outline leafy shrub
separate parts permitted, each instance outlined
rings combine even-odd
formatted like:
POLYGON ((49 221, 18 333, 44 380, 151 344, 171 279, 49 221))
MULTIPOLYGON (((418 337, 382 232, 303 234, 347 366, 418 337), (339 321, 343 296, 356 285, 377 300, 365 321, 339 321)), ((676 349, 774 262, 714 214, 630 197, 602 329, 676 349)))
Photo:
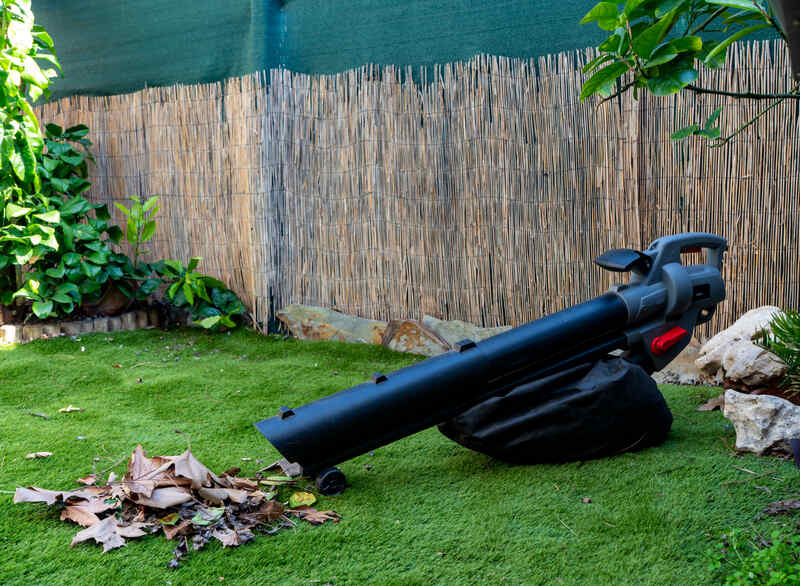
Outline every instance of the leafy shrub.
POLYGON ((771 321, 772 334, 762 331, 759 341, 761 346, 775 354, 783 362, 788 366, 787 374, 784 384, 788 386, 790 393, 795 394, 800 393, 800 312, 796 311, 786 310, 775 315, 771 321))
POLYGON ((773 532, 770 540, 755 539, 740 530, 735 529, 723 536, 723 540, 707 552, 710 559, 710 568, 725 577, 724 584, 729 585, 783 585, 800 584, 800 535, 784 535, 779 532, 773 532))
POLYGON ((237 295, 218 280, 195 271, 201 259, 197 256, 190 260, 188 266, 177 260, 164 260, 153 263, 139 262, 140 255, 150 252, 142 249, 141 245, 153 237, 158 225, 154 218, 158 210, 156 195, 142 203, 138 196, 131 196, 132 206, 127 207, 119 203, 115 204, 127 218, 125 237, 134 247, 134 260, 128 265, 126 276, 137 284, 133 287, 122 286, 126 295, 136 300, 144 300, 162 285, 167 286, 165 296, 168 302, 179 309, 188 311, 193 321, 208 329, 222 329, 236 326, 235 318, 245 313, 246 308, 237 295))
POLYGON ((206 328, 234 327, 234 317, 244 313, 245 307, 236 295, 217 280, 194 271, 200 258, 192 259, 187 268, 177 261, 163 261, 155 264, 141 263, 142 244, 152 238, 156 228, 157 197, 152 197, 143 203, 133 196, 130 208, 117 204, 127 218, 126 238, 134 247, 134 260, 112 248, 124 236, 121 228, 112 224, 107 205, 90 203, 81 195, 92 186, 88 179, 88 162, 94 161, 89 149, 88 126, 79 125, 64 129, 54 124, 46 125, 44 138, 29 102, 49 94, 48 86, 56 70, 40 68, 39 61, 44 60, 59 67, 52 40, 43 28, 35 25, 29 0, 3 0, 0 4, 0 59, 4 67, 0 71, 0 303, 10 305, 16 297, 30 300, 32 313, 41 319, 69 315, 82 304, 97 301, 112 283, 134 301, 144 301, 162 285, 168 286, 166 298, 178 307, 189 310, 194 320, 206 328))
POLYGON ((171 282, 166 292, 166 299, 177 308, 189 310, 192 319, 204 328, 215 329, 235 326, 234 317, 244 314, 246 308, 237 295, 218 280, 194 271, 201 259, 194 256, 186 267, 177 260, 165 260, 152 266, 165 282, 171 282))

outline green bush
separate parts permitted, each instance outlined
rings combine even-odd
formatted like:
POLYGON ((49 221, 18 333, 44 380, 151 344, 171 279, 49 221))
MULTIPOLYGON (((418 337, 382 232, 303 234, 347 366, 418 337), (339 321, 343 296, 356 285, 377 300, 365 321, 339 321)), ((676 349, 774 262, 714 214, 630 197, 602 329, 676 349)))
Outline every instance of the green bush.
POLYGON ((113 248, 124 236, 121 228, 112 224, 107 205, 90 203, 81 195, 92 186, 88 179, 88 163, 94 160, 89 150, 88 127, 80 124, 65 130, 54 124, 47 124, 44 137, 30 104, 41 96, 48 97, 50 79, 58 74, 53 68, 41 69, 40 62, 45 61, 59 67, 52 39, 43 28, 35 25, 30 0, 3 0, 0 4, 0 125, 0 304, 9 305, 19 298, 30 301, 32 314, 41 319, 70 315, 83 304, 98 301, 112 284, 128 295, 132 302, 147 300, 162 284, 167 286, 167 299, 179 308, 186 309, 201 326, 208 328, 234 327, 234 318, 245 313, 245 307, 236 295, 217 280, 194 271, 200 258, 192 259, 188 268, 177 261, 164 261, 154 264, 140 262, 141 244, 151 239, 155 231, 156 196, 142 203, 135 196, 130 208, 117 204, 127 217, 127 239, 134 247, 134 260, 113 248))
POLYGON ((721 542, 707 552, 710 559, 710 569, 718 572, 726 585, 785 585, 800 584, 800 535, 786 535, 774 531, 770 540, 750 536, 741 530, 734 529, 724 536, 721 542))

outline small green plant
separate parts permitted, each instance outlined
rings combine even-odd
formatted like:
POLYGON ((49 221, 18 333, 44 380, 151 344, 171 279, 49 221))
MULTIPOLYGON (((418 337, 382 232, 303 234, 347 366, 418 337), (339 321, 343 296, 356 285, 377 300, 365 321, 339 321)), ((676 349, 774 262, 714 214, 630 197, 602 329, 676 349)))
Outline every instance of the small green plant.
POLYGON ((156 204, 158 199, 157 195, 149 198, 143 203, 140 201, 139 197, 134 195, 128 198, 133 202, 129 208, 119 203, 115 203, 116 207, 124 213, 127 219, 126 238, 134 247, 134 257, 133 261, 134 267, 138 266, 140 255, 148 253, 149 251, 141 249, 141 245, 151 239, 155 233, 157 225, 155 220, 153 219, 159 208, 156 204))
POLYGON ((134 248, 133 260, 126 266, 126 275, 134 285, 130 287, 126 282, 118 285, 125 294, 137 301, 144 301, 157 289, 161 282, 158 278, 152 278, 153 269, 151 265, 140 261, 140 256, 151 251, 142 249, 142 244, 152 239, 158 224, 154 218, 159 209, 157 205, 158 196, 151 196, 143 204, 138 196, 130 196, 129 199, 133 202, 129 208, 120 203, 115 203, 116 207, 126 216, 126 227, 125 236, 128 242, 132 244, 134 248))
POLYGON ((165 260, 153 265, 154 269, 164 281, 171 283, 166 292, 166 298, 175 307, 188 310, 193 321, 207 329, 231 328, 236 326, 235 318, 245 313, 246 307, 234 292, 229 289, 220 281, 195 271, 201 258, 194 256, 186 267, 178 260, 165 260))
POLYGON ((771 321, 770 327, 772 335, 766 330, 762 330, 758 341, 761 346, 776 355, 787 367, 787 372, 784 384, 792 395, 800 394, 800 312, 796 311, 786 310, 775 315, 771 321))
POLYGON ((789 535, 773 532, 770 540, 751 536, 741 530, 735 529, 722 536, 722 540, 706 552, 710 560, 709 568, 725 578, 724 585, 800 585, 800 535, 789 535))

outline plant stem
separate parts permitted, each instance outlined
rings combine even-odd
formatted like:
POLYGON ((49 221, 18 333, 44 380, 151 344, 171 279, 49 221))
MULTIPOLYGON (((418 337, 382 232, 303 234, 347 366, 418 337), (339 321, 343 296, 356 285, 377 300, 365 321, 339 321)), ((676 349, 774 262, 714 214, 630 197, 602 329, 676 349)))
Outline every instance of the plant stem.
POLYGON ((603 104, 619 96, 625 92, 632 87, 635 83, 635 81, 631 81, 612 94, 604 98, 597 103, 595 107, 595 112, 603 104))
POLYGON ((709 146, 712 148, 716 148, 725 145, 732 139, 754 123, 772 109, 784 101, 787 97, 782 97, 765 108, 749 121, 742 125, 734 132, 730 135, 726 137, 720 138, 713 144, 709 146))
POLYGON ((800 96, 795 89, 790 93, 768 93, 746 92, 734 92, 704 88, 690 84, 684 88, 699 94, 709 94, 727 96, 737 98, 758 100, 763 99, 800 99, 800 96))
POLYGON ((691 31, 690 35, 694 35, 699 32, 703 30, 707 26, 718 16, 722 14, 728 7, 722 6, 714 12, 703 22, 691 31))

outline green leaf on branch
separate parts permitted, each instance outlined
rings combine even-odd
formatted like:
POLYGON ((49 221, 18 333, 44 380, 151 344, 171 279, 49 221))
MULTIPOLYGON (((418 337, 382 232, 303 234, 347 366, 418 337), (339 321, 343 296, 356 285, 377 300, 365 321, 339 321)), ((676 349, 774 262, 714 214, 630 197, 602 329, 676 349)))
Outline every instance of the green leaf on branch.
POLYGON ((759 12, 759 7, 751 0, 704 0, 709 4, 729 7, 734 8, 759 12))
POLYGON ((65 270, 64 266, 62 263, 59 267, 51 268, 46 270, 45 273, 46 275, 55 279, 60 279, 64 276, 65 270))
POLYGON ((85 261, 81 261, 81 269, 84 275, 88 277, 93 278, 97 276, 101 269, 101 267, 97 265, 85 261))
POLYGON ((662 41, 673 25, 675 17, 681 6, 679 5, 674 8, 662 18, 633 38, 633 50, 641 57, 646 59, 650 57, 656 48, 662 41))
POLYGON ((694 59, 690 56, 684 56, 680 59, 672 62, 660 68, 658 75, 647 79, 647 88, 655 95, 663 96, 678 92, 687 85, 693 82, 697 79, 698 74, 697 70, 692 67, 694 59))
POLYGON ((49 139, 61 137, 63 133, 63 128, 53 123, 49 123, 45 125, 46 135, 49 139))
POLYGON ((64 132, 64 137, 71 140, 74 140, 85 137, 89 131, 89 127, 83 124, 79 124, 66 129, 64 132))
POLYGON ((17 218, 28 214, 32 209, 27 207, 22 207, 12 203, 6 204, 5 212, 6 218, 17 218))
POLYGON ((612 2, 600 2, 591 9, 583 18, 579 24, 584 24, 596 21, 599 27, 604 30, 611 31, 616 29, 619 16, 616 3, 612 2))
POLYGON ((34 313, 38 318, 43 319, 49 316, 53 309, 53 303, 50 299, 46 301, 35 301, 32 306, 32 309, 34 313))
POLYGON ((91 204, 84 198, 80 196, 76 196, 63 203, 60 209, 61 215, 83 215, 91 209, 91 204))
POLYGON ((194 293, 191 286, 188 282, 183 282, 183 292, 186 299, 190 305, 194 305, 194 293))
POLYGON ((721 105, 720 107, 716 108, 706 121, 704 125, 706 129, 710 129, 717 120, 721 113, 723 108, 721 105))
POLYGON ((106 204, 100 204, 94 206, 95 210, 95 216, 99 219, 103 221, 109 221, 111 217, 108 208, 106 204))
POLYGON ((771 26, 771 25, 764 23, 745 28, 732 35, 717 45, 705 56, 704 61, 707 65, 714 60, 715 56, 725 50, 734 42, 750 34, 771 26))
POLYGON ((583 101, 588 97, 599 91, 610 82, 612 82, 627 72, 630 68, 629 64, 620 62, 616 62, 600 69, 591 76, 583 85, 580 95, 580 100, 583 101))
POLYGON ((39 219, 44 222, 54 224, 60 223, 60 212, 56 210, 52 210, 47 212, 34 214, 34 217, 39 219))
POLYGON ((694 134, 701 136, 705 138, 714 140, 720 138, 721 132, 719 128, 707 128, 699 130, 694 134))
POLYGON ((117 244, 120 242, 123 236, 122 230, 116 225, 111 225, 113 226, 108 227, 106 231, 111 241, 117 244))
MULTIPOLYGON (((143 205, 143 209, 145 212, 150 211, 157 202, 158 200, 158 196, 153 196, 149 198, 146 201, 143 205)), ((150 215, 151 218, 154 214, 155 216, 155 211, 150 215)))
POLYGON ((156 223, 154 220, 150 220, 146 222, 142 230, 140 242, 145 242, 151 239, 155 233, 156 227, 156 223))

